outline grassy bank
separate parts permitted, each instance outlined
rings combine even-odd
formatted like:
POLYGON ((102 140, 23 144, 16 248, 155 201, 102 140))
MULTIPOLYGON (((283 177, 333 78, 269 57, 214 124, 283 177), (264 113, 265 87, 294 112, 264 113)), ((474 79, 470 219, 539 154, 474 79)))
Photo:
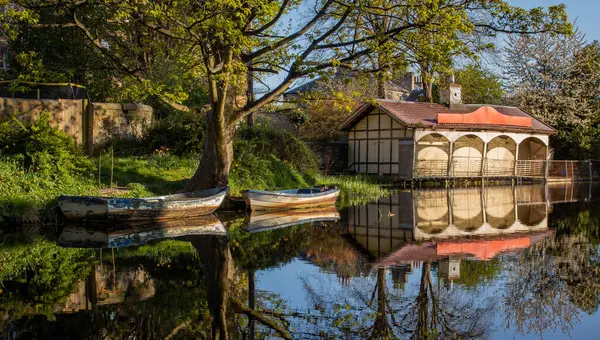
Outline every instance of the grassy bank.
MULTIPOLYGON (((102 160, 102 166, 99 187, 97 171, 86 175, 74 176, 57 181, 42 177, 24 169, 16 160, 9 158, 0 158, 0 221, 14 220, 27 223, 46 222, 54 222, 55 216, 52 211, 55 206, 55 198, 62 194, 81 195, 99 195, 101 190, 110 187, 111 158, 105 155, 102 160)), ((325 176, 318 174, 301 172, 292 165, 283 161, 272 159, 264 164, 253 164, 235 163, 231 175, 230 187, 232 196, 241 196, 242 191, 248 189, 260 189, 273 190, 300 187, 307 187, 320 184, 335 185, 342 189, 341 205, 360 204, 384 196, 389 192, 380 186, 376 178, 365 176, 325 176)), ((196 169, 197 159, 166 155, 152 155, 136 157, 115 157, 113 163, 113 187, 124 187, 130 189, 120 196, 137 197, 174 193, 181 189, 186 180, 190 178, 196 169)))
MULTIPOLYGON (((61 195, 100 195, 105 188, 128 188, 119 196, 138 197, 175 193, 182 188, 186 180, 192 176, 198 164, 199 156, 173 154, 167 146, 145 155, 125 155, 121 152, 108 149, 94 157, 86 156, 70 144, 70 140, 59 132, 48 129, 33 128, 28 133, 4 139, 4 148, 0 145, 0 222, 46 223, 57 221, 55 198, 61 195), (31 149, 30 139, 42 139, 46 148, 31 149), (21 151, 6 147, 22 143, 21 151)), ((235 157, 230 174, 231 196, 240 197, 242 191, 248 189, 273 190, 313 186, 322 184, 335 185, 342 189, 341 205, 352 205, 374 200, 388 193, 375 178, 363 176, 342 176, 338 177, 324 176, 319 173, 314 155, 303 143, 290 134, 265 128, 241 129, 234 143, 235 157)))

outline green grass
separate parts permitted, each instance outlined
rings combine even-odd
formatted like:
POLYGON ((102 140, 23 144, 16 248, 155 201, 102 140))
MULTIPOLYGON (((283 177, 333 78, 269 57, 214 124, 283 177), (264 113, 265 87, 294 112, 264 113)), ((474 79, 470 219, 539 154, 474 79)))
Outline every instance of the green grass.
POLYGON ((341 189, 340 204, 342 206, 350 206, 363 204, 374 201, 384 196, 391 194, 391 191, 381 185, 389 181, 389 179, 376 176, 359 175, 327 176, 320 175, 316 177, 319 184, 323 184, 331 186, 334 185, 341 189))
MULTIPOLYGON (((126 187, 130 190, 122 196, 129 197, 141 197, 174 193, 181 189, 186 181, 194 174, 198 160, 194 158, 181 157, 165 154, 133 157, 111 157, 105 154, 101 160, 100 187, 98 183, 98 171, 86 175, 67 177, 63 177, 59 180, 41 177, 35 173, 27 171, 13 158, 0 158, 0 222, 37 223, 55 222, 57 217, 55 198, 63 194, 74 195, 100 195, 100 189, 110 187, 111 162, 113 171, 113 187, 126 187)), ((365 203, 389 194, 388 190, 379 185, 381 179, 376 177, 362 176, 325 176, 308 171, 302 172, 289 162, 280 160, 273 156, 263 158, 247 156, 234 162, 230 176, 231 196, 240 197, 243 190, 249 189, 272 190, 307 187, 323 184, 335 185, 342 189, 341 205, 345 206, 365 203)))
POLYGON ((23 170, 23 165, 13 158, 0 158, 0 222, 39 223, 55 220, 56 216, 52 212, 56 197, 62 194, 79 194, 98 195, 97 187, 91 177, 78 176, 60 178, 62 180, 52 180, 40 176, 35 173, 23 170))

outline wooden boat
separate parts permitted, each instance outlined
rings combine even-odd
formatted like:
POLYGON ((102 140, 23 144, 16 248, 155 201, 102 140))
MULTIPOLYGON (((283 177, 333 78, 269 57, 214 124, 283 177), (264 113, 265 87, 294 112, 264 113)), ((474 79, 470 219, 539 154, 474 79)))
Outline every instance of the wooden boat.
POLYGON ((221 204, 227 195, 229 187, 209 189, 191 193, 185 193, 144 198, 117 198, 82 196, 60 196, 57 200, 59 206, 64 215, 70 220, 99 219, 107 218, 112 219, 134 220, 143 219, 165 219, 205 215, 213 213, 221 204))
POLYGON ((169 238, 173 238, 196 235, 204 235, 223 236, 227 235, 227 231, 220 220, 215 215, 207 215, 190 219, 186 219, 148 223, 106 224, 94 223, 85 226, 73 224, 65 227, 59 237, 58 244, 64 247, 85 248, 118 248, 146 244, 148 241, 169 238))
POLYGON ((298 209, 271 211, 266 211, 252 212, 245 226, 245 230, 251 233, 277 229, 302 224, 335 221, 340 219, 340 214, 335 206, 326 207, 303 209, 298 209))
POLYGON ((267 210, 298 209, 320 207, 330 205, 334 205, 340 193, 340 189, 334 188, 323 191, 319 188, 311 188, 307 189, 298 189, 275 191, 267 191, 249 190, 242 193, 247 205, 252 211, 267 210))

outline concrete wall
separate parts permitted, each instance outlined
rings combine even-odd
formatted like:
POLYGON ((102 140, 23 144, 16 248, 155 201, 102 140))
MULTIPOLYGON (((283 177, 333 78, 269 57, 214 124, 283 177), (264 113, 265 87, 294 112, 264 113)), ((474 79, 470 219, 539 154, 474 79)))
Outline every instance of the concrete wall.
POLYGON ((66 133, 74 139, 76 143, 85 145, 90 152, 95 145, 106 142, 110 137, 130 138, 142 135, 143 126, 151 126, 153 119, 153 110, 150 106, 139 104, 90 103, 86 100, 75 100, 67 99, 45 100, 8 98, 0 98, 0 121, 6 121, 14 115, 23 122, 35 121, 44 110, 51 114, 51 124, 66 133))

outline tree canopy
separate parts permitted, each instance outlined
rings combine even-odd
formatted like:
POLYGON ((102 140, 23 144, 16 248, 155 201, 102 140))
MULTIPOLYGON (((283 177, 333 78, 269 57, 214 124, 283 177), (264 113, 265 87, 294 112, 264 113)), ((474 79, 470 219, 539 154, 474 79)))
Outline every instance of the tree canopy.
POLYGON ((462 49, 468 43, 459 39, 464 35, 480 33, 490 36, 500 33, 516 33, 569 32, 571 28, 563 5, 526 10, 501 0, 405 0, 400 2, 385 0, 323 0, 305 1, 283 0, 224 0, 201 2, 193 0, 176 1, 167 0, 149 1, 67 0, 58 2, 46 0, 13 0, 7 8, 5 30, 11 39, 24 39, 24 31, 41 30, 72 29, 85 37, 83 46, 96 55, 103 66, 114 71, 111 75, 112 83, 133 97, 154 97, 179 110, 190 110, 190 88, 202 83, 207 90, 209 103, 204 152, 196 174, 186 185, 186 190, 226 185, 233 155, 232 137, 238 122, 276 99, 297 79, 342 66, 368 69, 373 72, 389 70, 410 42, 416 42, 429 60, 443 59, 462 49), (282 74, 281 80, 259 97, 254 97, 247 87, 247 76, 260 81, 271 74, 282 74))

